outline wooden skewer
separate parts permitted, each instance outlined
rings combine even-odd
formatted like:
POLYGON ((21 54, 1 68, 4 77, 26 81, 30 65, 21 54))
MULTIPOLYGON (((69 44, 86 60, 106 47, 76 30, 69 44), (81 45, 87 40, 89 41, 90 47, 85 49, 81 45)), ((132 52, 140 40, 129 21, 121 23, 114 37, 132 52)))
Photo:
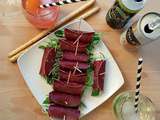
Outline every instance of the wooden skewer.
MULTIPOLYGON (((11 55, 11 52, 10 55, 9 61, 11 61, 13 63, 17 61, 18 57, 28 49, 32 44, 28 45, 30 46, 25 46, 26 47, 22 49, 21 50, 19 46, 19 48, 17 48, 14 53, 14 50, 11 55), (16 50, 18 49, 18 51, 16 50)), ((97 7, 97 6, 93 8, 84 14, 77 18, 80 19, 85 19, 94 14, 100 10, 100 7, 97 7)), ((35 41, 34 43, 38 41, 39 40, 35 41)), ((22 46, 20 47, 25 47, 24 46, 24 45, 22 46)))
POLYGON ((55 27, 48 30, 45 30, 37 35, 33 38, 24 44, 12 51, 8 54, 9 59, 11 57, 12 57, 21 51, 30 46, 41 39, 42 38, 47 35, 54 30, 60 27, 64 24, 70 20, 74 17, 76 16, 83 11, 88 8, 95 3, 95 0, 90 0, 90 1, 78 9, 67 16, 65 17, 57 23, 55 27))

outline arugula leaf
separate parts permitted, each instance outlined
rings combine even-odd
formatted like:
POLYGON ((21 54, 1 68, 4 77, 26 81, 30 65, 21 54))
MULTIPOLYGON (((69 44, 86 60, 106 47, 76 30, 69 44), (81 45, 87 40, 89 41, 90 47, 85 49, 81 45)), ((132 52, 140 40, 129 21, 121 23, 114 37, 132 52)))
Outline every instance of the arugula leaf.
POLYGON ((93 45, 97 45, 101 39, 101 34, 99 33, 95 33, 93 39, 92 43, 93 45))
POLYGON ((45 78, 48 84, 52 84, 54 80, 52 77, 53 76, 48 76, 45 78))
POLYGON ((80 108, 81 107, 87 108, 87 107, 81 100, 80 104, 80 108))
POLYGON ((52 38, 48 38, 51 40, 48 42, 48 47, 55 48, 57 49, 59 47, 58 44, 58 38, 54 37, 50 37, 52 38))
POLYGON ((104 57, 103 53, 99 54, 90 55, 90 59, 89 57, 90 61, 94 61, 101 60, 105 59, 105 55, 104 57))
POLYGON ((91 43, 87 46, 87 52, 89 56, 89 61, 90 63, 98 59, 103 59, 104 56, 100 55, 102 56, 97 56, 97 54, 95 55, 94 56, 93 51, 96 45, 100 42, 101 38, 101 34, 99 33, 95 33, 91 43))
POLYGON ((50 103, 49 102, 49 97, 47 96, 43 102, 42 105, 42 109, 44 113, 47 113, 50 103))
POLYGON ((48 46, 42 45, 40 45, 39 47, 40 49, 44 49, 48 46))
POLYGON ((43 102, 43 104, 49 104, 49 97, 47 96, 43 102))
POLYGON ((101 38, 100 33, 95 33, 90 44, 87 46, 87 51, 90 56, 92 54, 95 47, 95 45, 96 45, 100 42, 101 38))
POLYGON ((93 90, 92 92, 92 96, 99 96, 100 92, 99 90, 93 90))
POLYGON ((59 44, 58 46, 59 42, 57 41, 59 41, 57 37, 53 36, 54 37, 50 37, 49 40, 50 41, 45 42, 45 44, 39 46, 40 49, 44 49, 48 47, 51 48, 57 48, 55 49, 59 48, 59 44))
POLYGON ((91 67, 90 66, 87 70, 87 80, 85 85, 88 87, 91 87, 93 84, 93 68, 91 67))
POLYGON ((64 37, 64 30, 62 29, 57 31, 56 30, 55 35, 58 37, 64 37))

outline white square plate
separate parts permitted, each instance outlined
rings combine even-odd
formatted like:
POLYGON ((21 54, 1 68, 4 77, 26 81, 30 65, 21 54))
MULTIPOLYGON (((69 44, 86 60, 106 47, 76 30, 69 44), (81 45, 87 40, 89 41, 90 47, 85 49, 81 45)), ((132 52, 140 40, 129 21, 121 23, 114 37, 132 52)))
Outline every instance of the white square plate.
MULTIPOLYGON (((47 83, 39 74, 40 67, 43 54, 43 50, 42 50, 37 47, 45 42, 43 41, 48 41, 48 37, 54 34, 55 33, 51 33, 51 34, 47 36, 34 45, 29 49, 24 54, 20 56, 17 62, 20 70, 24 78, 24 79, 32 93, 41 106, 46 96, 51 90, 52 92, 52 87, 49 85, 47 83)), ((85 95, 84 94, 82 99, 84 104, 86 105, 86 108, 82 108, 81 111, 81 117, 85 115, 93 110, 104 102, 110 97, 124 84, 124 80, 119 68, 116 63, 107 47, 106 47, 102 41, 100 41, 100 43, 96 46, 95 50, 96 54, 98 52, 102 52, 104 55, 106 59, 106 69, 105 76, 104 91, 100 96, 96 97, 92 97, 91 95, 91 91, 88 91, 85 95)), ((86 31, 94 31, 90 25, 86 22, 83 20, 76 20, 65 26, 64 27, 83 30, 86 31), (79 27, 80 24, 80 29, 79 27)))

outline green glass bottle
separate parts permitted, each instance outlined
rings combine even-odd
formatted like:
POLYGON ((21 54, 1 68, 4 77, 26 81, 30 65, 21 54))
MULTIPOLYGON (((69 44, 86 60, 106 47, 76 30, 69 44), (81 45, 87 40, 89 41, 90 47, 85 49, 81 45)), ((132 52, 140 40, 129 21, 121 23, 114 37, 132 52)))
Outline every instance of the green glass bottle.
POLYGON ((120 29, 124 27, 132 17, 136 14, 142 9, 143 9, 145 4, 146 0, 116 0, 114 4, 109 10, 106 16, 106 21, 108 25, 114 29, 120 29))

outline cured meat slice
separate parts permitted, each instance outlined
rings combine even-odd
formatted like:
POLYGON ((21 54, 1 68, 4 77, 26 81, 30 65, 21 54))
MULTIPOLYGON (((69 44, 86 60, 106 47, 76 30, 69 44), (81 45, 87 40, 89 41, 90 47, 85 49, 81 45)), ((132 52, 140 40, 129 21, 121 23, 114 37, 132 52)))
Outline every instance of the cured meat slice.
POLYGON ((84 85, 76 83, 70 82, 69 81, 68 85, 66 81, 57 80, 59 81, 55 81, 53 85, 54 90, 57 91, 66 93, 76 95, 82 95, 84 89, 84 85))
POLYGON ((80 70, 85 70, 90 66, 86 63, 77 62, 69 61, 61 60, 60 63, 60 67, 64 69, 74 70, 75 68, 75 67, 79 69, 80 70))
POLYGON ((53 67, 54 61, 55 63, 56 50, 53 48, 46 48, 45 47, 44 52, 41 65, 40 71, 40 75, 45 76, 47 76, 51 71, 53 67))
POLYGON ((84 32, 76 30, 73 30, 65 28, 64 32, 65 36, 65 38, 68 38, 66 39, 72 41, 76 41, 78 38, 81 44, 82 43, 89 44, 91 41, 94 35, 94 32, 84 32))
POLYGON ((80 105, 81 97, 78 95, 73 95, 60 92, 54 91, 53 91, 49 93, 49 98, 50 102, 52 102, 56 104, 68 107, 78 107, 80 105))
POLYGON ((77 49, 77 52, 86 52, 86 47, 88 46, 80 44, 79 44, 77 48, 76 44, 72 43, 74 42, 68 42, 65 38, 61 38, 63 39, 60 39, 60 46, 63 51, 70 51, 75 52, 77 49))
POLYGON ((103 90, 104 82, 105 68, 106 61, 102 60, 98 61, 96 61, 93 63, 94 69, 94 78, 93 91, 102 91, 103 90))
POLYGON ((87 54, 83 53, 77 53, 77 54, 76 56, 74 52, 71 52, 65 51, 64 50, 62 59, 72 61, 86 62, 87 62, 89 58, 87 54))
POLYGON ((49 116, 52 117, 63 119, 65 118, 67 120, 79 120, 80 114, 80 110, 79 112, 78 108, 69 108, 56 105, 50 105, 48 111, 49 116))
MULTIPOLYGON (((71 73, 69 81, 71 82, 82 83, 80 84, 85 84, 87 75, 85 74, 87 73, 79 73, 75 74, 71 73)), ((60 74, 60 79, 67 81, 68 80, 69 72, 68 71, 60 70, 59 76, 60 74)))

